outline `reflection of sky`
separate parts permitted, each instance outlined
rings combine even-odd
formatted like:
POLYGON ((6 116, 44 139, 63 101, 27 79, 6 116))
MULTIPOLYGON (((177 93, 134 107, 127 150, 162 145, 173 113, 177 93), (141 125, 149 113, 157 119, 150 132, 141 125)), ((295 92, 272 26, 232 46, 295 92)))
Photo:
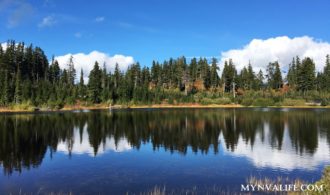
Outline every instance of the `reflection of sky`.
MULTIPOLYGON (((234 151, 229 150, 225 148, 225 155, 238 156, 243 157, 247 157, 255 166, 260 167, 265 167, 278 168, 290 170, 297 169, 305 169, 312 170, 325 163, 330 163, 330 150, 326 139, 319 136, 318 139, 318 146, 313 154, 308 153, 304 152, 301 154, 297 152, 292 144, 289 136, 289 132, 287 126, 285 127, 283 141, 281 150, 275 147, 272 148, 269 138, 271 137, 270 134, 269 127, 266 123, 264 126, 264 139, 262 142, 260 133, 257 133, 255 141, 253 147, 251 147, 251 143, 246 143, 246 141, 240 136, 236 147, 234 151)), ((221 144, 225 143, 224 137, 220 133, 219 140, 221 144)))
MULTIPOLYGON (((87 130, 87 124, 83 127, 82 140, 80 136, 79 129, 80 128, 74 128, 73 141, 72 149, 71 150, 71 154, 87 154, 91 156, 94 156, 94 149, 90 143, 89 140, 89 136, 87 130)), ((97 155, 101 155, 107 151, 122 152, 127 151, 132 149, 132 147, 128 142, 126 138, 120 138, 118 142, 116 144, 113 137, 108 137, 105 139, 105 143, 102 142, 98 148, 97 153, 97 155)), ((64 141, 66 142, 61 141, 58 145, 57 147, 57 151, 66 153, 67 155, 69 152, 68 145, 68 140, 64 141)))

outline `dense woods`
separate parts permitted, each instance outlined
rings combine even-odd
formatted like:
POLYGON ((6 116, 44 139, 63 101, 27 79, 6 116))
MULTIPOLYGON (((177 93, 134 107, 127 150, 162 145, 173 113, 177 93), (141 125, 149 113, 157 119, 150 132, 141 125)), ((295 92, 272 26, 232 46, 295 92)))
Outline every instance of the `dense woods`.
POLYGON ((9 40, 5 49, 0 46, 0 106, 19 105, 25 105, 44 106, 52 108, 60 108, 65 105, 76 104, 93 104, 97 103, 116 104, 154 104, 167 103, 171 104, 184 103, 220 104, 238 103, 245 105, 284 105, 296 104, 301 101, 310 102, 319 102, 323 105, 329 104, 330 92, 330 57, 327 55, 323 72, 316 72, 315 64, 311 58, 300 59, 298 56, 293 58, 286 75, 282 74, 281 65, 277 62, 270 62, 265 72, 259 71, 254 73, 253 64, 249 64, 238 72, 232 60, 227 60, 223 66, 222 75, 217 74, 220 72, 218 61, 214 58, 210 61, 205 58, 194 58, 188 61, 184 56, 176 59, 171 59, 161 62, 153 61, 151 66, 141 66, 138 62, 132 65, 126 70, 120 70, 118 63, 113 72, 108 71, 105 66, 95 62, 93 69, 88 76, 88 83, 84 81, 84 71, 75 69, 73 56, 69 60, 65 69, 61 69, 58 62, 53 58, 50 62, 41 48, 9 40))

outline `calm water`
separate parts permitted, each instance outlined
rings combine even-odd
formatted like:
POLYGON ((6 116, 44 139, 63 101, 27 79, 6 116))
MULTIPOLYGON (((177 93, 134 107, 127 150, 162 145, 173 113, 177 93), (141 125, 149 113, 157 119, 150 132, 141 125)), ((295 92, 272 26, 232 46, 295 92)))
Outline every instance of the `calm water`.
POLYGON ((165 187, 168 192, 179 192, 193 190, 201 193, 216 191, 238 191, 250 176, 276 178, 280 176, 292 179, 298 178, 310 182, 317 180, 321 177, 322 169, 330 163, 330 110, 314 109, 306 110, 296 109, 175 109, 120 111, 96 111, 30 114, 0 114, 0 194, 17 193, 45 193, 56 192, 80 194, 115 194, 149 192, 156 186, 165 187))

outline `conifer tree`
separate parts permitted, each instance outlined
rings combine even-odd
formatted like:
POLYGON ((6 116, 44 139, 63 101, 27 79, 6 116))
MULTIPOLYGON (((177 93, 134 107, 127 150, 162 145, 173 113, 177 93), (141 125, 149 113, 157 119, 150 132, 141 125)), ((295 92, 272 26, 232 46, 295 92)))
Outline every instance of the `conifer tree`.
POLYGON ((265 80, 262 70, 259 70, 259 71, 256 77, 256 88, 254 89, 258 90, 261 90, 263 88, 264 82, 264 78, 265 80))
POLYGON ((197 63, 197 59, 195 58, 194 57, 191 61, 189 70, 190 74, 191 81, 194 82, 197 78, 197 71, 198 73, 197 69, 198 67, 197 63))
POLYGON ((74 85, 74 83, 76 76, 76 71, 74 67, 73 56, 71 55, 69 59, 68 66, 68 71, 67 69, 68 77, 68 82, 70 86, 74 85))
POLYGON ((237 75, 237 71, 234 64, 233 65, 232 59, 229 59, 229 62, 225 61, 225 63, 222 75, 222 83, 224 83, 224 87, 225 92, 229 92, 232 91, 234 83, 236 83, 237 75))
POLYGON ((219 81, 218 71, 220 70, 218 66, 217 65, 217 60, 216 58, 212 58, 212 60, 210 72, 210 78, 211 86, 214 88, 218 87, 219 81))
POLYGON ((255 83, 255 74, 252 67, 251 63, 249 61, 249 64, 247 70, 248 87, 249 90, 250 88, 250 91, 253 87, 255 83))
POLYGON ((274 89, 279 89, 282 85, 283 82, 281 72, 279 65, 280 64, 276 61, 277 62, 269 63, 269 65, 267 67, 267 73, 268 87, 274 89))
POLYGON ((291 65, 290 63, 287 76, 287 80, 288 84, 292 87, 295 87, 297 83, 297 69, 295 59, 293 59, 291 65))
POLYGON ((88 91, 89 93, 89 100, 94 103, 100 103, 101 99, 101 94, 102 86, 101 88, 102 83, 101 79, 102 75, 102 72, 97 61, 96 61, 92 70, 89 75, 88 91))
POLYGON ((326 57, 326 62, 323 73, 324 77, 324 87, 325 85, 324 89, 328 91, 330 91, 330 57, 328 54, 326 57))
POLYGON ((9 97, 10 95, 10 90, 9 81, 8 72, 9 71, 5 70, 5 75, 3 88, 2 99, 3 105, 8 105, 10 101, 9 97))
POLYGON ((85 97, 85 91, 84 76, 83 69, 81 69, 80 78, 79 87, 78 91, 79 89, 79 97, 82 99, 86 98, 85 97))
POLYGON ((17 104, 21 103, 21 72, 19 67, 18 66, 18 70, 16 74, 15 89, 14 102, 17 104))
POLYGON ((307 57, 307 58, 304 59, 299 67, 299 70, 298 70, 300 78, 298 84, 298 90, 305 92, 309 90, 310 90, 314 89, 315 85, 315 65, 312 59, 307 57))

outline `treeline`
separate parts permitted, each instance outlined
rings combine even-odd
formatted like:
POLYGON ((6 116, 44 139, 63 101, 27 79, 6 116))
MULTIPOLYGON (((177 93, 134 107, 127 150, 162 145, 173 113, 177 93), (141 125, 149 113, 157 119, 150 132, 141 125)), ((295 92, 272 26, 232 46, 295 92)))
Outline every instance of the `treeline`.
MULTIPOLYGON (((96 61, 94 67, 88 76, 88 84, 84 80, 84 74, 82 70, 78 70, 78 76, 74 64, 73 56, 71 57, 65 69, 61 69, 57 61, 53 59, 50 63, 41 48, 9 40, 5 48, 0 47, 0 105, 4 106, 28 102, 34 105, 44 105, 60 107, 66 104, 87 103, 106 103, 110 104, 137 103, 146 104, 159 103, 202 102, 211 103, 218 98, 230 98, 230 102, 242 103, 244 97, 256 98, 260 96, 267 98, 290 97, 294 98, 298 97, 320 99, 329 98, 330 86, 330 60, 327 54, 324 72, 316 72, 315 64, 311 58, 301 60, 297 57, 293 58, 286 77, 284 78, 278 62, 269 62, 265 74, 261 70, 255 73, 250 63, 239 72, 238 72, 232 60, 225 61, 221 76, 218 74, 219 70, 217 59, 213 58, 210 63, 206 58, 193 58, 188 62, 185 57, 167 60, 162 63, 153 61, 150 68, 146 66, 142 67, 138 62, 132 65, 125 71, 119 69, 118 63, 112 73, 108 71, 105 64, 101 65, 96 61), (204 101, 206 97, 212 99, 212 101, 204 101), (80 77, 78 83, 76 77, 80 77)), ((229 103, 226 101, 218 101, 218 103, 229 103)))

